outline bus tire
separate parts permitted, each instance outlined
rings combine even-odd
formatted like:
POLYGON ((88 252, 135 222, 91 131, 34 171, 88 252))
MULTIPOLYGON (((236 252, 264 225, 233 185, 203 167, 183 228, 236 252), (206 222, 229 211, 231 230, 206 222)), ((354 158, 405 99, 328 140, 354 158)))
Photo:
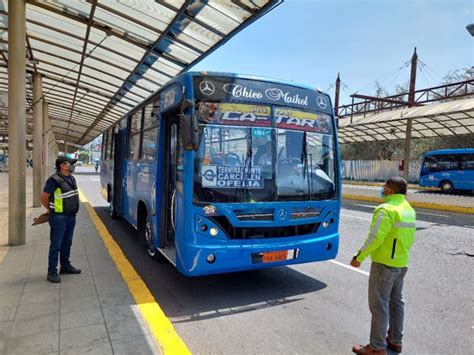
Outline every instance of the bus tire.
POLYGON ((151 219, 145 207, 141 211, 138 229, 139 239, 140 243, 144 244, 147 250, 147 253, 152 259, 160 262, 164 260, 161 253, 153 246, 152 239, 152 232, 151 219))
POLYGON ((454 186, 452 182, 448 180, 442 180, 440 184, 441 191, 444 193, 452 193, 454 190, 454 186))
POLYGON ((110 216, 113 220, 118 220, 120 217, 117 213, 114 207, 114 203, 113 198, 111 191, 110 185, 109 184, 108 191, 109 210, 109 214, 110 216))
POLYGON ((109 206, 109 213, 110 217, 114 220, 116 220, 120 219, 120 217, 116 212, 116 211, 113 206, 113 205, 112 201, 109 206))

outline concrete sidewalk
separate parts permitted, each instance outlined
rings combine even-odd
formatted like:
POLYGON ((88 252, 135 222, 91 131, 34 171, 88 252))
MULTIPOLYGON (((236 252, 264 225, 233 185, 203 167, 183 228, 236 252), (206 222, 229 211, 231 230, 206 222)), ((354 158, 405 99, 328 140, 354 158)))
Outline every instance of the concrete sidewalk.
POLYGON ((0 354, 160 354, 161 352, 127 286, 117 269, 83 204, 78 214, 72 250, 71 261, 74 266, 83 270, 81 275, 61 275, 61 284, 52 284, 46 281, 47 261, 49 242, 49 224, 30 227, 32 219, 44 211, 40 208, 34 209, 27 221, 27 245, 10 248, 0 266, 0 354))
MULTIPOLYGON (((446 211, 474 214, 474 194, 446 194, 436 191, 412 189, 410 188, 407 194, 407 200, 415 207, 425 208, 446 211)), ((381 203, 380 194, 381 184, 355 184, 343 183, 342 194, 343 192, 343 198, 364 201, 377 202, 381 203)))

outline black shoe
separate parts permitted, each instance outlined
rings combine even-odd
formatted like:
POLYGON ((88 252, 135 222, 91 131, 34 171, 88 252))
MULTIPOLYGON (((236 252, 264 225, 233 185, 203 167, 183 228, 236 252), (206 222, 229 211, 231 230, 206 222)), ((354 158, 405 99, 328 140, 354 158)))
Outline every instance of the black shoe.
POLYGON ((60 274, 80 274, 81 272, 81 270, 79 269, 77 269, 71 265, 68 266, 64 268, 61 267, 60 270, 60 274))
POLYGON ((52 283, 60 283, 61 281, 61 280, 57 272, 53 272, 55 273, 49 273, 47 276, 47 280, 52 283))

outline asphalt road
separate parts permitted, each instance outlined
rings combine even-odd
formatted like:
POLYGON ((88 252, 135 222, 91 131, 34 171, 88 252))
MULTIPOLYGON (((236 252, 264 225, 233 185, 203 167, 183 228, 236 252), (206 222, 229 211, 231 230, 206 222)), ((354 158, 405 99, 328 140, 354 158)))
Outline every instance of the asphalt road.
MULTIPOLYGON (((350 354, 353 343, 368 343, 370 316, 367 303, 368 260, 359 271, 347 266, 354 252, 363 241, 366 235, 374 205, 366 202, 344 201, 341 214, 339 255, 336 260, 309 264, 195 278, 188 278, 178 273, 171 264, 152 261, 146 254, 144 247, 136 240, 136 231, 124 221, 114 221, 108 217, 105 201, 99 196, 99 176, 76 176, 80 187, 153 294, 156 300, 173 324, 177 332, 194 354, 276 354, 350 354)), ((410 266, 405 282, 405 323, 404 354, 472 354, 474 349, 473 293, 474 217, 467 215, 418 209, 417 233, 410 266)))

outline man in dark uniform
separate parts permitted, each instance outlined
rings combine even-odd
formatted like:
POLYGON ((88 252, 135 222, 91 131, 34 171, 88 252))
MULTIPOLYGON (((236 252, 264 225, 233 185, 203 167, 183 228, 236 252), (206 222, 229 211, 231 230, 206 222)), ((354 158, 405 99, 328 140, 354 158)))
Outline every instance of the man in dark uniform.
POLYGON ((71 174, 74 170, 74 165, 77 160, 61 156, 55 162, 57 171, 47 181, 40 198, 42 205, 49 211, 50 237, 50 243, 47 280, 53 283, 60 283, 61 281, 57 271, 58 257, 58 253, 60 256, 60 274, 80 274, 81 270, 77 269, 71 265, 69 258, 76 221, 76 217, 79 207, 79 201, 77 185, 75 179, 71 174))

